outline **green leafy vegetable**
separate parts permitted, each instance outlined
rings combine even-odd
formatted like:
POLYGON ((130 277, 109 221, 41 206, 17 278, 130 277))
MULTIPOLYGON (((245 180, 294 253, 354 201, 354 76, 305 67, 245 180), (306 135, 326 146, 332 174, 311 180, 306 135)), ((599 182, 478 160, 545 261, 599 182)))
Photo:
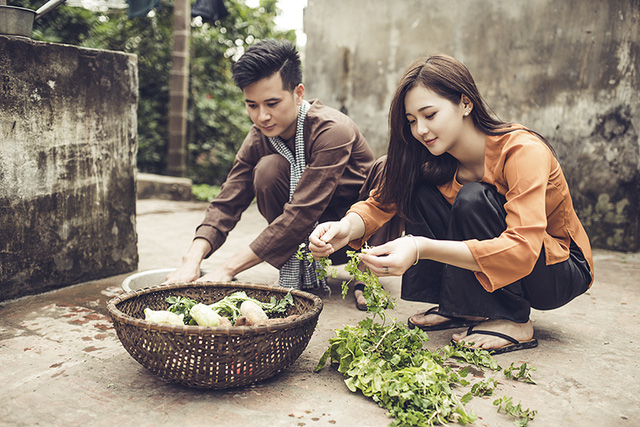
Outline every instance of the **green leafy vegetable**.
POLYGON ((329 347, 324 353, 316 367, 316 371, 320 371, 329 359, 338 366, 337 370, 345 376, 345 383, 352 392, 360 391, 389 411, 389 415, 395 419, 393 426, 443 424, 449 422, 470 423, 477 419, 475 415, 464 408, 464 404, 473 396, 469 393, 459 400, 454 391, 454 387, 470 384, 450 367, 444 363, 444 359, 440 353, 423 348, 423 343, 428 340, 427 334, 418 328, 410 329, 403 323, 394 322, 385 326, 375 322, 370 318, 364 318, 357 327, 347 326, 336 331, 336 337, 329 340, 329 347))
POLYGON ((289 291, 279 302, 276 297, 272 295, 269 303, 257 302, 267 314, 281 313, 285 313, 288 307, 294 305, 293 297, 289 291))
POLYGON ((497 363, 497 362, 488 351, 478 348, 474 349, 457 342, 452 342, 442 349, 444 358, 448 358, 452 357, 461 359, 474 365, 486 367, 494 371, 500 370, 501 368, 497 363))
POLYGON ((493 406, 498 406, 498 413, 502 410, 507 414, 515 418, 514 425, 519 426, 526 426, 529 420, 534 420, 537 411, 528 409, 523 409, 520 403, 514 405, 511 397, 501 397, 503 398, 497 399, 493 402, 493 406))
POLYGON ((184 324, 189 325, 195 325, 196 321, 192 317, 190 313, 191 308, 197 304, 197 301, 184 297, 179 297, 171 296, 164 299, 167 303, 171 304, 167 310, 174 313, 184 315, 183 320, 184 324))
POLYGON ((359 253, 355 251, 346 251, 349 260, 344 270, 351 274, 351 278, 347 281, 343 282, 342 287, 342 295, 344 299, 348 292, 348 286, 352 281, 364 283, 363 296, 367 302, 367 312, 380 316, 384 320, 386 313, 385 309, 392 309, 396 307, 396 301, 382 287, 377 276, 367 268, 363 272, 358 268, 359 262, 359 253))
POLYGON ((239 291, 227 296, 222 299, 211 305, 212 309, 216 311, 219 314, 226 317, 230 319, 231 323, 234 324, 237 319, 241 314, 240 309, 240 305, 249 298, 244 291, 239 291))
MULTIPOLYGON (((358 268, 359 262, 359 252, 351 250, 345 251, 349 259, 344 269, 351 275, 350 279, 342 282, 342 297, 345 298, 349 289, 349 285, 353 282, 359 282, 364 283, 365 287, 362 294, 367 302, 367 311, 382 318, 386 309, 393 309, 396 305, 395 300, 382 287, 377 276, 371 272, 368 268, 362 271, 358 268)), ((301 260, 305 260, 311 264, 316 260, 319 264, 320 268, 316 270, 319 279, 328 277, 337 278, 337 269, 331 268, 332 262, 329 258, 325 257, 314 259, 310 252, 304 252, 305 243, 301 243, 295 257, 301 260)))
POLYGON ((497 386, 497 380, 494 378, 489 378, 484 381, 480 381, 474 384, 471 389, 471 393, 475 396, 481 397, 484 396, 489 396, 493 394, 493 392, 497 386))
POLYGON ((245 291, 238 291, 211 305, 211 307, 221 315, 228 317, 233 324, 241 314, 240 309, 241 304, 245 301, 252 301, 262 308, 263 311, 268 315, 285 313, 288 307, 294 305, 293 297, 289 291, 282 299, 278 300, 275 295, 272 295, 269 302, 262 302, 254 298, 248 297, 245 291))
POLYGON ((538 368, 532 367, 528 367, 526 363, 523 363, 520 367, 515 367, 513 361, 509 368, 504 369, 504 375, 508 378, 516 380, 521 380, 528 383, 532 384, 536 384, 532 378, 530 372, 534 371, 538 368))
MULTIPOLYGON (((254 298, 249 297, 244 291, 237 291, 208 306, 217 314, 226 317, 227 317, 233 325, 237 319, 241 315, 240 308, 241 304, 245 301, 251 301, 260 306, 267 315, 280 314, 285 313, 288 307, 294 305, 293 297, 289 291, 282 299, 278 300, 275 295, 272 295, 269 302, 262 302, 254 298)), ((171 296, 164 299, 167 303, 171 304, 167 310, 174 313, 184 315, 184 324, 189 325, 196 325, 197 323, 192 317, 190 313, 191 310, 198 302, 190 298, 171 296)))
MULTIPOLYGON (((448 360, 457 359, 473 365, 499 371, 500 367, 489 351, 478 349, 473 349, 457 343, 453 343, 435 351, 424 348, 424 343, 429 339, 427 334, 419 328, 411 329, 404 323, 399 323, 388 316, 386 309, 395 307, 395 302, 382 287, 377 277, 368 269, 361 271, 358 267, 359 259, 356 251, 347 251, 350 260, 345 268, 353 277, 342 284, 343 299, 348 292, 348 284, 354 280, 363 282, 365 286, 363 294, 367 302, 367 311, 373 315, 360 321, 357 326, 348 326, 335 330, 336 337, 329 340, 329 346, 314 370, 319 373, 329 360, 344 377, 346 386, 353 392, 359 391, 387 410, 390 417, 394 418, 391 426, 430 426, 455 422, 462 424, 473 423, 477 416, 463 407, 475 396, 492 395, 498 382, 493 378, 477 382, 471 386, 471 391, 458 398, 454 389, 470 385, 467 366, 457 371, 448 360), (381 319, 383 323, 375 323, 376 316, 381 319)), ((533 418, 535 411, 522 411, 520 406, 503 404, 505 411, 521 411, 519 423, 533 418)))
POLYGON ((333 278, 337 278, 337 270, 329 268, 332 266, 332 261, 327 257, 323 257, 315 260, 310 252, 303 250, 307 246, 304 242, 299 245, 298 251, 296 253, 296 258, 300 260, 305 260, 311 264, 317 261, 319 265, 319 268, 315 270, 318 275, 318 279, 321 280, 329 276, 333 278))

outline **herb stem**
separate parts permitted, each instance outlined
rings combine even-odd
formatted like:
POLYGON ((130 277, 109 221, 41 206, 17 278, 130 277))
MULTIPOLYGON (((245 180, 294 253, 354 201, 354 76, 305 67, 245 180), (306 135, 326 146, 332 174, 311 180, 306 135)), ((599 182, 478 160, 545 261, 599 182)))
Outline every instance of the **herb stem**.
POLYGON ((374 347, 371 352, 375 352, 384 340, 390 333, 396 329, 397 329, 397 325, 395 324, 390 328, 388 328, 378 342, 374 347))

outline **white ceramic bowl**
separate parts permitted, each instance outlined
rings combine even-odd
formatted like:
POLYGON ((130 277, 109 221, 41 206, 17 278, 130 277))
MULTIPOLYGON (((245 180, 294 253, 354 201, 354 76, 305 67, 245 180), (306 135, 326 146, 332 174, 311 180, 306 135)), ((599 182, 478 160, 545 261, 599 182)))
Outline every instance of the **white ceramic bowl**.
MULTIPOLYGON (((124 291, 128 292, 134 290, 160 285, 165 281, 168 274, 175 270, 175 267, 170 269, 158 269, 139 272, 127 277, 121 285, 124 291)), ((208 273, 208 271, 204 270, 200 272, 203 275, 208 273)))

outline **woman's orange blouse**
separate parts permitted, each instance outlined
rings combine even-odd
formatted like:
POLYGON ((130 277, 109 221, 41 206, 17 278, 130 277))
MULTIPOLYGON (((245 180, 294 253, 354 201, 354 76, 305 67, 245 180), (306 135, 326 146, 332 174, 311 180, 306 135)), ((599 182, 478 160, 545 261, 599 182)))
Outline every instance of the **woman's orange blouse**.
MULTIPOLYGON (((481 241, 474 239, 465 241, 480 268, 475 274, 482 286, 490 292, 508 285, 526 276, 532 271, 544 244, 546 264, 552 265, 568 259, 571 238, 582 251, 590 267, 593 282, 593 259, 589 239, 575 212, 567 183, 560 166, 550 149, 536 136, 523 129, 496 136, 486 135, 485 164, 484 176, 481 181, 495 186, 498 192, 506 197, 505 211, 507 228, 501 235, 495 238, 481 241)), ((359 215, 365 223, 365 235, 356 241, 350 242, 351 247, 359 248, 370 236, 395 215, 395 206, 383 206, 371 195, 367 200, 354 204, 349 211, 359 215)), ((453 180, 438 187, 449 203, 453 202, 462 186, 457 180, 457 173, 453 180)))

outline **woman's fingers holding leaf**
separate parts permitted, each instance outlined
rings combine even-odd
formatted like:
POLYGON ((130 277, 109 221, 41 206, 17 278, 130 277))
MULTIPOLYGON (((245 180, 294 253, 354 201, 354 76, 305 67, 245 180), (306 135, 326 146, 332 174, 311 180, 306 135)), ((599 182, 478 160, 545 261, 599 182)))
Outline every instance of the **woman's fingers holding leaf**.
POLYGON ((411 265, 411 248, 407 247, 403 239, 397 239, 378 246, 364 250, 360 258, 377 276, 402 275, 411 265))
POLYGON ((382 245, 365 248, 362 249, 362 253, 368 255, 376 256, 376 257, 380 256, 384 256, 389 254, 392 248, 391 242, 388 242, 382 245))
POLYGON ((389 259, 389 252, 387 247, 388 243, 380 246, 363 249, 360 258, 363 263, 375 274, 379 276, 391 275, 394 270, 393 261, 389 259))

